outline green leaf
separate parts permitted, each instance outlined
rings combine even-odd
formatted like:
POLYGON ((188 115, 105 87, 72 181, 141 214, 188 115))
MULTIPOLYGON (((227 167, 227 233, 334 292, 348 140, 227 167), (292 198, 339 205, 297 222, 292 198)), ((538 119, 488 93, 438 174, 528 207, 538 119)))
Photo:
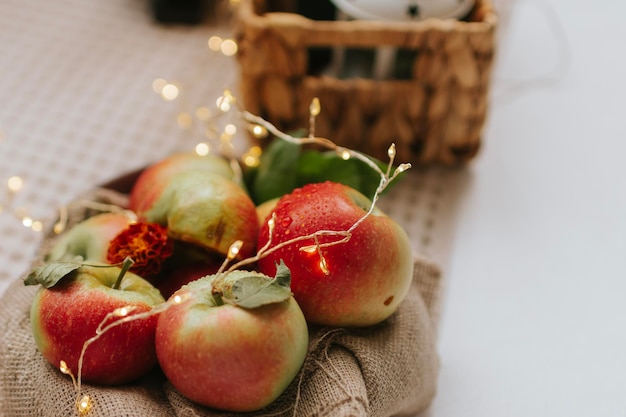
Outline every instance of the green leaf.
POLYGON ((276 274, 274 280, 281 286, 287 288, 290 292, 291 277, 291 273, 289 268, 285 264, 281 258, 280 263, 276 264, 276 270, 277 268, 276 274))
POLYGON ((275 279, 259 274, 253 274, 244 276, 240 278, 232 284, 232 295, 229 299, 236 305, 248 309, 253 309, 265 305, 282 302, 288 300, 292 295, 290 287, 291 277, 290 271, 282 262, 278 267, 275 279))
MULTIPOLYGON (((260 159, 260 165, 253 169, 249 169, 244 172, 244 179, 251 196, 257 205, 265 201, 290 193, 294 189, 310 183, 316 183, 328 180, 344 184, 360 192, 371 199, 380 183, 380 175, 366 163, 356 158, 345 160, 333 151, 322 151, 311 149, 276 138, 266 147, 260 159)), ((369 158, 385 172, 388 165, 374 158, 369 158)), ((393 182, 399 182, 400 177, 393 182)))
POLYGON ((73 273, 83 265, 82 258, 79 257, 74 260, 68 261, 58 261, 47 263, 39 267, 33 269, 29 274, 24 281, 24 285, 41 285, 45 288, 52 288, 62 279, 72 273, 73 273))
POLYGON ((274 140, 266 149, 261 157, 259 166, 249 185, 250 192, 255 203, 258 204, 274 198, 279 197, 292 191, 296 186, 296 182, 297 162, 300 154, 301 146, 280 140, 274 140))

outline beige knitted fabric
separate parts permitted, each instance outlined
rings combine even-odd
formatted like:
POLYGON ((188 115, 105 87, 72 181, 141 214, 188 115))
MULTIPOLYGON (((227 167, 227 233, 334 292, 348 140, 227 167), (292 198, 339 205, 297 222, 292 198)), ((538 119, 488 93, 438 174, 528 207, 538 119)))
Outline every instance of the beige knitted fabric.
MULTIPOLYGON (((440 270, 436 264, 416 258, 414 280, 408 296, 394 315, 379 325, 363 329, 311 328, 309 353, 301 372, 281 397, 266 409, 246 416, 389 416, 400 413, 415 413, 427 407, 435 394, 439 364, 436 348, 436 320, 440 291, 440 270)), ((75 416, 74 402, 76 395, 71 379, 47 363, 36 349, 31 332, 29 316, 30 304, 37 288, 24 286, 21 279, 15 281, 0 301, 0 333, 3 337, 0 347, 0 411, 2 416, 75 416)), ((157 370, 133 385, 110 388, 84 385, 82 390, 94 400, 90 416, 228 416, 237 414, 220 412, 196 405, 180 395, 157 370)), ((77 202, 85 200, 125 204, 125 195, 108 190, 98 189, 76 201, 70 212, 69 226, 95 213, 77 202)), ((41 247, 42 255, 54 239, 50 234, 41 247)), ((41 263, 40 256, 32 265, 41 263)))

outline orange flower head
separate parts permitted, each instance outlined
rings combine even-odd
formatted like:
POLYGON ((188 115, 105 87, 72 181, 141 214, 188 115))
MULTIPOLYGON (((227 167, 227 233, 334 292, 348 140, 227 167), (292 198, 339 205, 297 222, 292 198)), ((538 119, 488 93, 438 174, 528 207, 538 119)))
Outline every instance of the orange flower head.
POLYGON ((143 222, 138 222, 130 225, 120 233, 110 242, 107 255, 107 261, 112 264, 122 263, 126 257, 131 257, 134 263, 130 270, 134 273, 144 278, 148 279, 158 274, 162 264, 173 253, 173 241, 167 236, 167 228, 158 224, 143 222))

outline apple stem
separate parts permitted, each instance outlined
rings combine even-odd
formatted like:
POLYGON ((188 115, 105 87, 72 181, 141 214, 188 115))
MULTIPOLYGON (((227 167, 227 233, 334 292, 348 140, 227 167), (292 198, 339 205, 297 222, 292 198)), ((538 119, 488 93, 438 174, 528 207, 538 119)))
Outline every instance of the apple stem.
POLYGON ((115 283, 112 288, 115 289, 120 289, 121 283, 127 271, 131 268, 134 263, 134 262, 131 258, 127 256, 122 263, 120 272, 115 283))
POLYGON ((225 304, 223 300, 222 295, 220 292, 213 292, 212 294, 212 298, 215 306, 221 306, 225 304))

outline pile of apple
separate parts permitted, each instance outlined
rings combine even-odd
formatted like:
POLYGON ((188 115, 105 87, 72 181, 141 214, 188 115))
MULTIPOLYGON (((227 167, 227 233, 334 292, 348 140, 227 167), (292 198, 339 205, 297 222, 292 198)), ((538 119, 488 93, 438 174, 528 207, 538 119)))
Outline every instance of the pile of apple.
POLYGON ((295 378, 305 360, 309 339, 308 326, 364 327, 380 323, 394 313, 408 291, 413 271, 413 259, 410 241, 400 226, 377 209, 353 230, 347 242, 329 246, 318 246, 337 238, 335 231, 346 231, 370 209, 371 201, 356 190, 335 182, 312 183, 257 207, 235 176, 229 162, 219 157, 184 153, 165 158, 142 171, 131 190, 128 211, 98 214, 76 225, 58 239, 41 266, 32 271, 25 283, 42 285, 32 304, 31 317, 34 340, 43 357, 58 369, 62 361, 75 376, 79 371, 79 359, 87 341, 98 336, 86 347, 80 372, 84 382, 102 385, 133 383, 158 365, 172 385, 189 400, 212 408, 233 411, 258 411, 273 402, 295 378), (259 248, 274 248, 255 262, 226 274, 216 274, 226 258, 253 259, 259 248), (112 258, 127 246, 132 248, 145 248, 135 256, 148 260, 139 268, 112 258), (132 315, 157 311, 102 332, 103 328, 116 320, 114 312, 124 312, 132 315), (232 253, 232 245, 239 240, 243 243, 237 253, 232 253), (133 228, 141 227, 142 233, 132 234, 133 228), (168 308, 157 310, 167 301, 168 308))

